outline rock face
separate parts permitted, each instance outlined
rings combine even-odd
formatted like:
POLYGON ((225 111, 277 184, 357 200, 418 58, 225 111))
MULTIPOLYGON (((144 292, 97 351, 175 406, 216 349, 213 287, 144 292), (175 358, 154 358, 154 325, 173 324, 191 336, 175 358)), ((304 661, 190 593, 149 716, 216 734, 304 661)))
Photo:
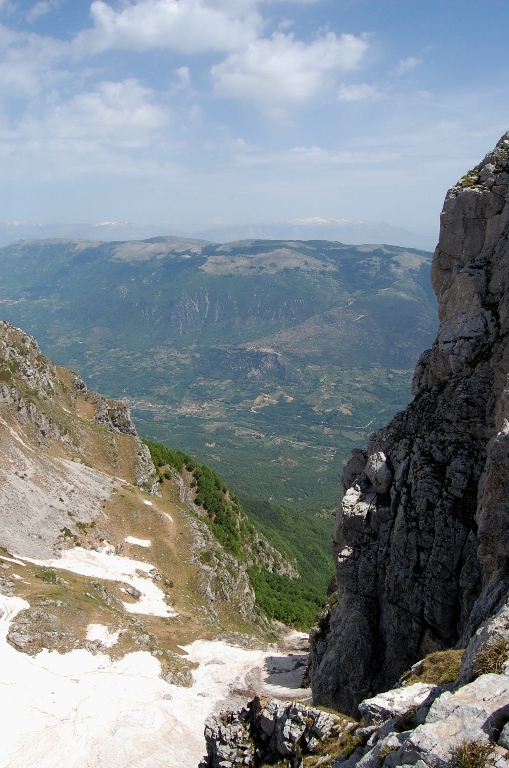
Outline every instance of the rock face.
POLYGON ((320 626, 313 633, 311 677, 315 701, 352 713, 363 699, 394 684, 401 673, 417 660, 433 650, 465 645, 483 621, 493 612, 509 588, 509 503, 507 499, 507 478, 509 474, 509 342, 509 131, 479 165, 469 172, 447 193, 441 218, 441 232, 432 267, 432 283, 438 298, 440 327, 434 344, 417 362, 413 382, 414 401, 387 426, 371 437, 366 453, 357 450, 344 471, 335 535, 338 591, 336 605, 320 617, 320 626))
POLYGON ((11 551, 31 557, 50 557, 73 542, 102 512, 103 505, 123 478, 149 492, 159 493, 158 484, 148 448, 139 440, 126 407, 88 391, 79 376, 55 365, 42 354, 34 338, 4 321, 0 321, 0 432, 1 544, 11 551))

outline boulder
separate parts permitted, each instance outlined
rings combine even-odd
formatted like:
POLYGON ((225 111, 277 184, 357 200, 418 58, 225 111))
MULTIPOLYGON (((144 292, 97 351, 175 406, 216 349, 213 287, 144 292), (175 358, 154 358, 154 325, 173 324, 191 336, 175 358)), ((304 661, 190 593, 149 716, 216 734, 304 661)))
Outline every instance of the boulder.
POLYGON ((430 684, 416 683, 407 687, 396 688, 372 698, 364 700, 359 706, 359 711, 366 727, 375 724, 380 724, 392 718, 406 714, 411 710, 417 711, 431 697, 438 687, 430 684))

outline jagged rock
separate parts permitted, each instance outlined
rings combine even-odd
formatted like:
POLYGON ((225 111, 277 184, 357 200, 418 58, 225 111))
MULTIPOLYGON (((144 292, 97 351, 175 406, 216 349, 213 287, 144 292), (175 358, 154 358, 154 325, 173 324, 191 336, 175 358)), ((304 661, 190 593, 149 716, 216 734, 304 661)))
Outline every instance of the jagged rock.
POLYGON ((506 723, 503 728, 498 739, 498 744, 505 749, 509 749, 509 723, 506 723))
POLYGON ((485 742, 496 737, 509 718, 509 679, 503 675, 484 675, 453 693, 445 692, 432 704, 425 723, 412 731, 400 749, 391 756, 389 766, 414 765, 420 759, 433 768, 449 768, 455 750, 464 743, 473 742, 485 742))
POLYGON ((470 681, 477 675, 477 662, 482 652, 486 650, 488 646, 498 643, 502 643, 509 647, 509 598, 506 598, 497 612, 491 617, 479 628, 471 639, 464 653, 461 664, 459 681, 462 685, 470 681))
POLYGON ((136 436, 137 432, 131 420, 129 409, 124 403, 109 401, 99 395, 94 393, 95 420, 99 423, 106 427, 109 431, 136 436))
POLYGON ((318 749, 320 742, 344 728, 346 723, 336 716, 299 703, 279 701, 265 697, 255 697, 246 707, 236 711, 224 712, 219 715, 208 718, 205 725, 205 736, 207 747, 207 758, 204 764, 210 768, 236 768, 241 766, 248 767, 283 758, 289 759, 291 765, 297 768, 301 761, 301 754, 314 754, 318 749))
POLYGON ((364 469, 364 472, 367 478, 371 483, 375 492, 379 494, 387 493, 390 487, 392 480, 392 473, 388 465, 387 458, 384 453, 380 451, 369 456, 364 469))
POLYGON ((393 685, 403 671, 432 651, 456 646, 464 648, 481 623, 489 616, 509 589, 509 506, 507 502, 507 478, 509 474, 509 212, 509 131, 484 160, 447 192, 441 219, 440 239, 432 263, 432 282, 439 301, 440 326, 433 347, 421 355, 413 377, 414 401, 385 428, 371 436, 365 455, 357 450, 342 474, 342 499, 336 520, 335 543, 338 600, 327 621, 313 633, 311 681, 315 700, 353 714, 361 700, 393 685))

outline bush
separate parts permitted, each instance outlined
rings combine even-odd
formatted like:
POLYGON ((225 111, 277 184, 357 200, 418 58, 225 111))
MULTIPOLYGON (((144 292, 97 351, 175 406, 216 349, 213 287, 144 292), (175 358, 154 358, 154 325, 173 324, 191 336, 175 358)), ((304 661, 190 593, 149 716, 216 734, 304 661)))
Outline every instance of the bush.
POLYGON ((378 754, 378 762, 380 766, 382 766, 389 754, 397 748, 395 747, 391 747, 390 745, 386 744, 380 750, 378 754))
POLYGON ((43 581, 47 583, 54 584, 58 584, 58 578, 57 573, 54 569, 45 567, 36 573, 36 577, 43 581))

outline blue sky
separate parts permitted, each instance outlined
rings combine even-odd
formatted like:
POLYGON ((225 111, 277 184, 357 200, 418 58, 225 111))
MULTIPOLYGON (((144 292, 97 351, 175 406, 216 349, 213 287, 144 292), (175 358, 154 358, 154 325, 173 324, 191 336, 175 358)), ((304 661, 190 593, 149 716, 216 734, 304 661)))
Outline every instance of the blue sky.
POLYGON ((93 0, 0 0, 0 219, 60 222, 132 221, 137 224, 159 223, 188 232, 214 225, 317 217, 382 221, 404 227, 435 227, 447 188, 486 153, 509 126, 507 35, 509 23, 509 0, 93 0))

